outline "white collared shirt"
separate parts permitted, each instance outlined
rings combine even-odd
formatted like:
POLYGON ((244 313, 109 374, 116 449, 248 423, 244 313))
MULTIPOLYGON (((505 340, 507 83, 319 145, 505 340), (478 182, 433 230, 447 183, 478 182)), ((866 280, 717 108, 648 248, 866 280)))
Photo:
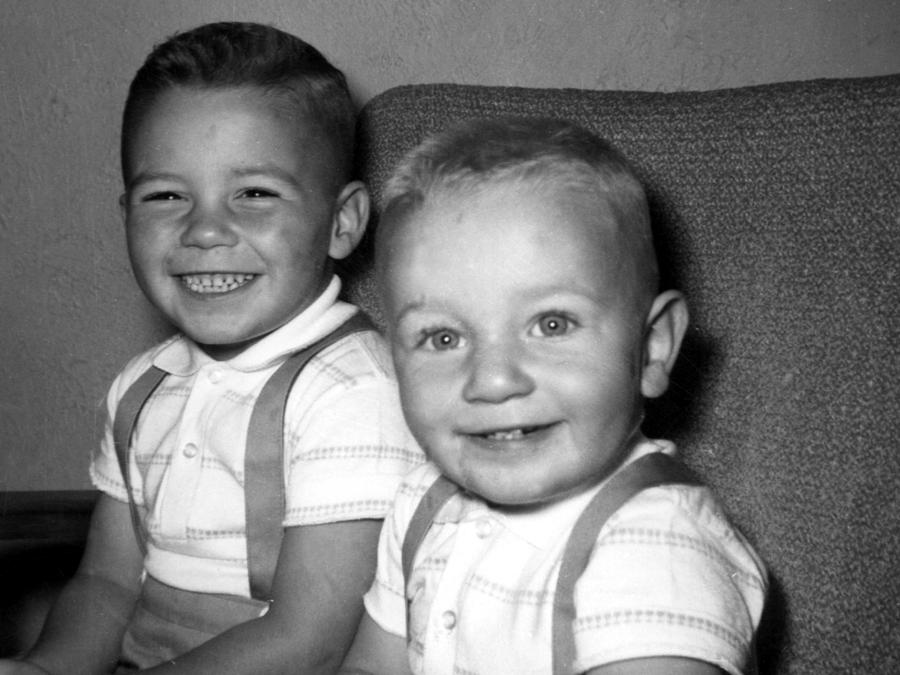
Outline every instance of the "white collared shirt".
MULTIPOLYGON (((118 401, 135 379, 152 363, 170 373, 144 406, 133 439, 131 458, 132 486, 149 534, 146 570, 160 581, 182 589, 248 596, 243 484, 244 445, 251 412, 263 384, 288 355, 326 335, 357 311, 354 306, 336 300, 341 286, 336 276, 323 294, 304 312, 228 361, 215 361, 184 336, 176 336, 132 360, 115 381, 109 392, 106 433, 90 467, 94 485, 119 500, 128 500, 113 447, 111 425, 118 401)), ((284 420, 286 509, 283 522, 285 527, 384 517, 404 473, 424 459, 403 421, 389 351, 381 337, 371 332, 354 334, 327 348, 306 366, 291 390, 284 420)))
MULTIPOLYGON (((577 584, 575 632, 577 673, 608 662, 648 656, 682 656, 711 662, 734 674, 751 668, 751 644, 762 610, 767 581, 763 565, 744 538, 730 526, 709 489, 693 486, 668 486, 644 491, 616 512, 602 529, 590 561, 577 584)), ((559 565, 570 529, 579 515, 601 486, 540 509, 497 509, 467 494, 456 495, 442 509, 420 548, 405 594, 411 599, 409 654, 413 673, 521 674, 550 672, 552 603, 559 565)), ((365 598, 367 613, 388 633, 406 636, 406 612, 400 552, 405 531, 420 498, 437 477, 437 469, 429 462, 406 477, 382 532, 376 580, 365 598)), ((654 451, 674 452, 673 444, 662 441, 643 441, 629 459, 654 451)))

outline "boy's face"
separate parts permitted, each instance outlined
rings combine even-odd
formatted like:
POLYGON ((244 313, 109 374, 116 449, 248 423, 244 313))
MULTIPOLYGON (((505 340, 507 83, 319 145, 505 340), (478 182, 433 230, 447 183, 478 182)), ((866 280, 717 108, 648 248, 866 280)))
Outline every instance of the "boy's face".
POLYGON ((327 168, 327 149, 316 140, 316 127, 304 121, 280 116, 261 93, 245 89, 179 89, 171 90, 158 99, 142 121, 130 143, 129 183, 123 198, 128 247, 135 275, 146 296, 181 330, 217 358, 228 358, 305 310, 330 280, 329 252, 333 244, 335 197, 333 177, 327 168))
POLYGON ((413 432, 431 458, 458 484, 498 504, 542 503, 595 484, 619 464, 640 421, 643 318, 633 273, 602 202, 579 195, 538 191, 527 185, 499 184, 473 196, 438 198, 411 215, 385 242, 389 259, 384 276, 386 303, 405 414, 413 432))

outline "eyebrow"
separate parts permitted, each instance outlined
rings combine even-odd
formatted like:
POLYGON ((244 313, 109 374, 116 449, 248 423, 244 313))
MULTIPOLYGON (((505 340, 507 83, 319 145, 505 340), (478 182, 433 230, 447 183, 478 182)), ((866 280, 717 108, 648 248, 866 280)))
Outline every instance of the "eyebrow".
POLYGON ((261 175, 272 176, 281 181, 289 184, 295 187, 299 187, 299 183, 293 174, 277 165, 273 164, 260 164, 236 169, 231 172, 232 176, 243 178, 261 175))
POLYGON ((421 310, 424 306, 424 301, 418 300, 405 304, 397 314, 395 322, 399 323, 405 319, 410 314, 416 311, 421 310))
POLYGON ((129 181, 125 187, 126 192, 130 192, 136 187, 142 184, 158 180, 162 181, 169 180, 176 180, 176 175, 162 172, 147 171, 143 171, 134 175, 129 181))

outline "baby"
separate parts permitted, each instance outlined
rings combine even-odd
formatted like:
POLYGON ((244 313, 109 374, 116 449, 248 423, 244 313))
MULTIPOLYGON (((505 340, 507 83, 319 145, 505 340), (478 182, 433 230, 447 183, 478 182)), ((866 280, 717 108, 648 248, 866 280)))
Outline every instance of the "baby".
POLYGON ((660 291, 645 192, 626 160, 603 140, 570 123, 547 119, 472 120, 428 139, 407 156, 388 183, 377 243, 377 266, 406 420, 431 461, 407 475, 381 534, 377 576, 365 599, 366 613, 342 672, 397 673, 745 673, 754 671, 753 643, 768 586, 765 568, 747 541, 729 524, 716 498, 674 459, 674 444, 642 436, 643 399, 664 393, 689 319, 684 298, 677 290, 660 291))
POLYGON ((338 299, 341 283, 332 268, 355 248, 366 227, 370 202, 364 186, 350 177, 355 118, 344 76, 310 45, 275 28, 249 23, 216 23, 179 34, 154 49, 131 83, 122 128, 123 211, 130 258, 139 287, 180 333, 131 360, 109 392, 107 433, 91 464, 91 479, 101 491, 81 568, 60 595, 37 644, 22 661, 0 663, 1 673, 185 672, 192 673, 334 673, 348 649, 363 611, 362 597, 374 577, 378 532, 403 475, 424 459, 403 420, 389 350, 356 308, 338 299))

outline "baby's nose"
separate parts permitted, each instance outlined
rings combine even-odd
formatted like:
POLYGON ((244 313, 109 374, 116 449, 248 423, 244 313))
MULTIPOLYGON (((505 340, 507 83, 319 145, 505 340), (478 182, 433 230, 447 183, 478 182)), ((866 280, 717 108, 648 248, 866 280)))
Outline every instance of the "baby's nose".
POLYGON ((466 399, 472 402, 485 402, 498 403, 513 397, 528 395, 534 388, 534 381, 527 370, 523 357, 515 347, 499 345, 477 348, 470 357, 467 367, 468 371, 463 392, 466 399))

